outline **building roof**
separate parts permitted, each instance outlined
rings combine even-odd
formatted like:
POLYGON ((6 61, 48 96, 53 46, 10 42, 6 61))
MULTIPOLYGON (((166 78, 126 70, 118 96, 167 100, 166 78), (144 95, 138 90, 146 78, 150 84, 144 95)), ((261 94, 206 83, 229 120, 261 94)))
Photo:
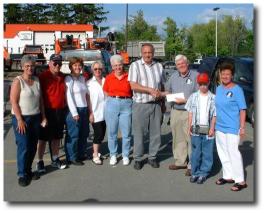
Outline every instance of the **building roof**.
POLYGON ((59 31, 66 32, 78 32, 93 31, 93 25, 85 24, 6 24, 4 30, 4 38, 12 38, 16 36, 20 31, 26 31, 45 32, 59 31))

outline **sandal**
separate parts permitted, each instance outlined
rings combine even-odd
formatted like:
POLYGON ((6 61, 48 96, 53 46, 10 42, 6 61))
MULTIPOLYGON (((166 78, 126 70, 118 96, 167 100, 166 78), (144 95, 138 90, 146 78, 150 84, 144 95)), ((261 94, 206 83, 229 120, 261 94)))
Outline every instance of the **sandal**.
POLYGON ((236 185, 235 183, 231 189, 231 191, 239 191, 245 188, 247 188, 247 184, 246 183, 242 184, 236 183, 236 185))
POLYGON ((234 180, 221 178, 219 179, 215 182, 217 186, 218 185, 223 185, 227 183, 234 183, 234 180))
POLYGON ((102 165, 102 162, 100 158, 98 157, 93 157, 92 162, 97 165, 102 165))

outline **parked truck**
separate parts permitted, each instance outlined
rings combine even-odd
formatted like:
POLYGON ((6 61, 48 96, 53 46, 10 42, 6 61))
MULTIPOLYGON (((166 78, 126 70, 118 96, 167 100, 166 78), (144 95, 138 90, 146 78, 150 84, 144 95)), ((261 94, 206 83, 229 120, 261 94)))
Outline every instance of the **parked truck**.
POLYGON ((154 53, 154 58, 159 59, 163 59, 165 56, 165 42, 163 41, 129 41, 127 44, 127 51, 131 62, 141 57, 141 50, 142 44, 147 43, 149 43, 153 45, 155 50, 154 53))

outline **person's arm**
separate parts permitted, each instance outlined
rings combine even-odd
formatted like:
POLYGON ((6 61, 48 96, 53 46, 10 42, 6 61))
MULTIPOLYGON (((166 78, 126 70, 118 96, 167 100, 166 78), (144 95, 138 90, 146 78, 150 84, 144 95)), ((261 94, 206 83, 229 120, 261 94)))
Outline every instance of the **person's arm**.
POLYGON ((88 93, 86 98, 87 98, 88 107, 89 115, 89 119, 90 123, 94 123, 94 116, 92 108, 92 103, 89 93, 88 93))
POLYGON ((68 75, 65 79, 66 87, 66 94, 68 107, 71 113, 73 118, 75 121, 79 120, 79 116, 77 111, 75 103, 73 99, 74 98, 72 92, 71 94, 71 89, 73 89, 73 81, 72 77, 68 77, 68 75))
POLYGON ((239 134, 241 139, 245 136, 246 132, 245 131, 246 114, 246 110, 240 110, 240 130, 239 134))
POLYGON ((42 121, 41 119, 41 124, 43 127, 47 126, 48 122, 45 114, 45 110, 44 103, 42 95, 40 95, 40 109, 41 115, 42 121))
POLYGON ((186 111, 187 109, 188 115, 188 127, 187 132, 188 130, 188 135, 191 135, 192 131, 191 133, 192 119, 193 114, 192 111, 192 107, 193 93, 189 98, 185 106, 186 111))
POLYGON ((188 130, 188 135, 191 135, 192 134, 191 130, 192 122, 192 112, 189 112, 188 115, 188 128, 187 132, 188 130))
POLYGON ((213 137, 215 132, 215 126, 216 120, 216 116, 214 116, 211 121, 210 126, 209 132, 208 135, 209 137, 213 137))
POLYGON ((10 96, 10 102, 16 118, 17 120, 17 131, 21 134, 25 134, 26 132, 26 124, 24 120, 23 119, 20 106, 19 105, 20 92, 21 92, 20 82, 19 79, 16 78, 13 82, 11 87, 10 96))
POLYGON ((132 90, 136 92, 144 93, 149 94, 154 97, 155 97, 155 98, 160 96, 161 92, 160 91, 153 88, 148 87, 144 86, 141 85, 135 82, 130 81, 130 85, 132 90))

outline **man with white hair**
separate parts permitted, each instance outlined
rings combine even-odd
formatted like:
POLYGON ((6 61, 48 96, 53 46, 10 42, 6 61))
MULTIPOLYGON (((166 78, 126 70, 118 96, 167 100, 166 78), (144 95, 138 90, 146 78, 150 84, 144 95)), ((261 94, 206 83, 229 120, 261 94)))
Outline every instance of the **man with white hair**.
POLYGON ((134 137, 134 151, 133 153, 135 162, 134 169, 139 170, 143 167, 144 143, 144 135, 147 129, 149 133, 150 142, 149 143, 148 164, 155 168, 159 168, 159 163, 157 158, 157 154, 161 143, 161 120, 163 109, 163 103, 160 99, 166 94, 163 92, 164 88, 165 77, 163 72, 162 65, 153 61, 154 52, 154 48, 152 44, 147 43, 142 45, 141 51, 142 55, 141 59, 132 63, 129 70, 128 80, 130 81, 130 84, 133 91, 132 124, 132 128, 134 137))
POLYGON ((170 170, 187 169, 185 175, 190 177, 191 173, 191 166, 190 162, 191 152, 191 147, 190 136, 188 133, 188 113, 185 108, 185 104, 192 93, 198 90, 196 79, 198 72, 190 71, 188 67, 189 66, 188 61, 186 56, 182 55, 176 55, 175 60, 177 71, 171 76, 166 85, 166 90, 170 93, 184 93, 184 99, 178 97, 173 103, 172 101, 171 106, 170 127, 171 125, 173 139, 172 146, 173 155, 175 160, 175 164, 169 165, 170 170), (189 161, 187 160, 189 156, 189 161))

